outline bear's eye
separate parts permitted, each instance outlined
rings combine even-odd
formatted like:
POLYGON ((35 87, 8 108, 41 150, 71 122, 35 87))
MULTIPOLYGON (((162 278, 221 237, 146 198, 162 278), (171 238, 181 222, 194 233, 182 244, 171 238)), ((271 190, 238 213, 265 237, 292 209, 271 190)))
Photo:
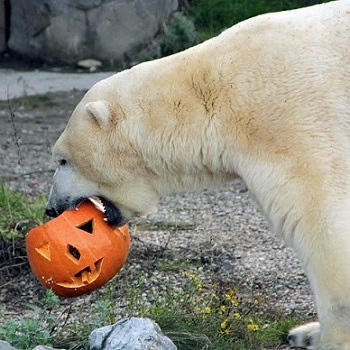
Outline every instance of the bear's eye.
POLYGON ((63 166, 67 164, 67 160, 65 159, 60 159, 58 162, 59 166, 63 166))

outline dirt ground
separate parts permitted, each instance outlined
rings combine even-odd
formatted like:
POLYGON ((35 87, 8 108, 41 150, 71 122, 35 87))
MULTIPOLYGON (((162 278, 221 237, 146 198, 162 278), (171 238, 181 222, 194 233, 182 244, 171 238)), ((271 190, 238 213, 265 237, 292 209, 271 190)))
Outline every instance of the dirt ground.
MULTIPOLYGON (((160 201, 158 213, 148 217, 139 219, 141 230, 135 224, 131 232, 133 243, 128 264, 140 264, 148 270, 156 258, 166 263, 169 256, 184 260, 189 259, 203 265, 204 273, 210 260, 210 271, 230 283, 237 283, 245 290, 264 296, 264 302, 286 313, 296 313, 310 318, 314 318, 313 299, 304 274, 293 252, 284 246, 281 240, 269 231, 265 220, 258 211, 243 183, 237 181, 218 189, 205 191, 199 194, 185 194, 169 196, 160 201), (182 228, 176 229, 176 223, 181 223, 182 228), (163 223, 168 223, 166 228, 163 223)), ((51 161, 50 151, 55 141, 64 128, 66 121, 74 107, 83 95, 82 91, 75 91, 29 97, 0 103, 0 181, 6 186, 33 195, 48 194, 54 167, 51 161)), ((29 299, 37 299, 44 290, 27 269, 25 273, 14 275, 0 286, 0 303, 4 306, 7 317, 25 312, 25 306, 29 299)))

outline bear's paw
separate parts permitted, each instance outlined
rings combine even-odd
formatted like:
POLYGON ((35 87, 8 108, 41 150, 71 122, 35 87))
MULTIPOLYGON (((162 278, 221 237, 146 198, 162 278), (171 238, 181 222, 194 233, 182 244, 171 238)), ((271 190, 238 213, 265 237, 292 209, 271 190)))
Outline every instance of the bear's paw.
POLYGON ((320 329, 320 324, 317 322, 312 322, 304 325, 293 328, 289 333, 288 338, 287 338, 291 347, 291 348, 304 349, 319 349, 320 329))

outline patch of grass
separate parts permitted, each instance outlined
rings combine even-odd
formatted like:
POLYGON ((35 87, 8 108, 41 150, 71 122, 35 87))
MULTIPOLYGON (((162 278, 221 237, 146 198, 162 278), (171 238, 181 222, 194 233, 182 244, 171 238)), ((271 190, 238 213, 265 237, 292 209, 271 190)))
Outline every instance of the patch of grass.
POLYGON ((156 268, 158 271, 170 273, 175 273, 183 271, 189 264, 190 263, 192 267, 201 266, 203 266, 202 265, 199 260, 193 261, 173 260, 172 260, 165 263, 161 261, 156 262, 156 268))
MULTIPOLYGON (((0 109, 5 110, 9 110, 9 103, 11 109, 16 110, 31 112, 37 109, 49 110, 53 107, 57 107, 61 102, 62 96, 67 95, 67 92, 48 92, 44 94, 23 96, 19 98, 11 98, 10 101, 0 101, 0 109)), ((67 104, 71 105, 71 109, 75 109, 74 108, 78 100, 83 96, 84 92, 82 91, 74 91, 76 90, 70 92, 68 96, 65 97, 67 104)))
MULTIPOLYGON (((150 290, 148 280, 140 271, 135 273, 131 268, 125 270, 106 286, 86 304, 81 304, 74 310, 68 307, 63 313, 58 313, 59 299, 49 290, 35 305, 31 305, 32 315, 10 320, 0 327, 0 337, 20 349, 30 349, 39 344, 69 349, 88 349, 88 337, 93 329, 117 322, 123 316, 149 317, 159 324, 162 330, 175 344, 179 350, 217 350, 226 349, 235 350, 276 348, 285 342, 288 329, 301 321, 297 318, 266 309, 255 299, 240 295, 238 290, 216 282, 205 283, 195 273, 183 271, 184 283, 181 289, 174 290, 174 286, 170 284, 160 293, 155 290, 150 290), (87 316, 76 319, 73 313, 87 316), (117 306, 123 303, 123 309, 117 306)), ((189 264, 188 269, 193 270, 189 264)))
POLYGON ((265 346, 276 346, 284 343, 288 331, 283 327, 284 323, 291 324, 292 317, 283 316, 275 312, 267 312, 263 313, 258 300, 240 296, 236 289, 228 287, 216 282, 208 284, 203 281, 195 274, 184 271, 183 275, 189 280, 183 292, 175 295, 175 300, 171 297, 162 303, 162 307, 152 307, 149 311, 150 317, 158 322, 165 334, 169 336, 180 349, 261 349, 265 346))
POLYGON ((19 100, 23 108, 31 110, 40 107, 51 107, 55 105, 54 98, 55 97, 53 93, 45 93, 47 94, 35 95, 25 96, 20 98, 19 100))
MULTIPOLYGON (((32 95, 24 96, 20 98, 12 98, 10 101, 10 105, 19 108, 30 111, 34 109, 41 108, 47 108, 52 107, 56 105, 55 98, 56 100, 56 95, 50 91, 49 93, 38 95, 32 95)), ((9 109, 9 101, 0 101, 0 109, 7 110, 9 109)))
POLYGON ((12 191, 0 185, 0 234, 6 239, 10 239, 17 236, 20 233, 25 233, 30 228, 43 222, 45 202, 46 198, 31 198, 20 192, 12 191))
POLYGON ((26 255, 24 247, 24 239, 27 232, 32 228, 43 223, 45 202, 45 198, 30 198, 22 193, 11 191, 0 185, 0 279, 9 275, 12 270, 17 270, 27 265, 26 259, 26 255))
POLYGON ((0 326, 0 339, 7 341, 13 346, 19 349, 31 349, 39 344, 52 346, 52 333, 55 327, 56 321, 56 316, 51 312, 58 304, 58 297, 51 291, 47 291, 41 300, 35 305, 28 305, 32 310, 31 317, 20 317, 16 319, 15 318, 5 322, 3 326, 0 326))
POLYGON ((106 315, 105 322, 118 320, 121 311, 115 310, 115 301, 127 292, 127 304, 123 306, 125 314, 129 316, 149 317, 158 323, 163 331, 176 345, 180 350, 225 349, 236 350, 273 348, 285 343, 288 330, 296 324, 302 323, 301 319, 293 315, 285 315, 270 309, 256 298, 240 291, 239 287, 235 288, 223 281, 215 281, 215 275, 208 279, 200 268, 193 267, 192 263, 186 261, 182 264, 182 282, 179 287, 179 280, 173 282, 160 279, 157 287, 149 287, 148 277, 140 270, 136 271, 132 268, 126 269, 107 285, 108 292, 104 294, 104 300, 113 300, 114 302, 103 304, 112 306, 109 312, 101 312, 106 315))
MULTIPOLYGON (((263 341, 267 343, 279 340, 282 342, 286 342, 286 337, 289 331, 296 326, 301 324, 306 321, 301 319, 300 317, 292 316, 286 316, 279 314, 274 311, 270 310, 268 314, 271 316, 274 316, 274 320, 269 322, 267 321, 263 328, 261 334, 260 332, 259 338, 263 341)), ((261 319, 264 320, 264 318, 261 319)))

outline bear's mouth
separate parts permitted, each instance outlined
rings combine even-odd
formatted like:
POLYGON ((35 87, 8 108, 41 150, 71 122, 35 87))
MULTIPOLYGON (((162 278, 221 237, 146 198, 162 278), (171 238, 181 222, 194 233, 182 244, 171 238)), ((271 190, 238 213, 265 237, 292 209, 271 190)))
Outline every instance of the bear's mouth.
POLYGON ((105 220, 112 226, 120 226, 122 225, 124 220, 121 211, 110 201, 103 197, 98 196, 94 196, 88 198, 95 206, 97 209, 104 213, 105 217, 105 220))

